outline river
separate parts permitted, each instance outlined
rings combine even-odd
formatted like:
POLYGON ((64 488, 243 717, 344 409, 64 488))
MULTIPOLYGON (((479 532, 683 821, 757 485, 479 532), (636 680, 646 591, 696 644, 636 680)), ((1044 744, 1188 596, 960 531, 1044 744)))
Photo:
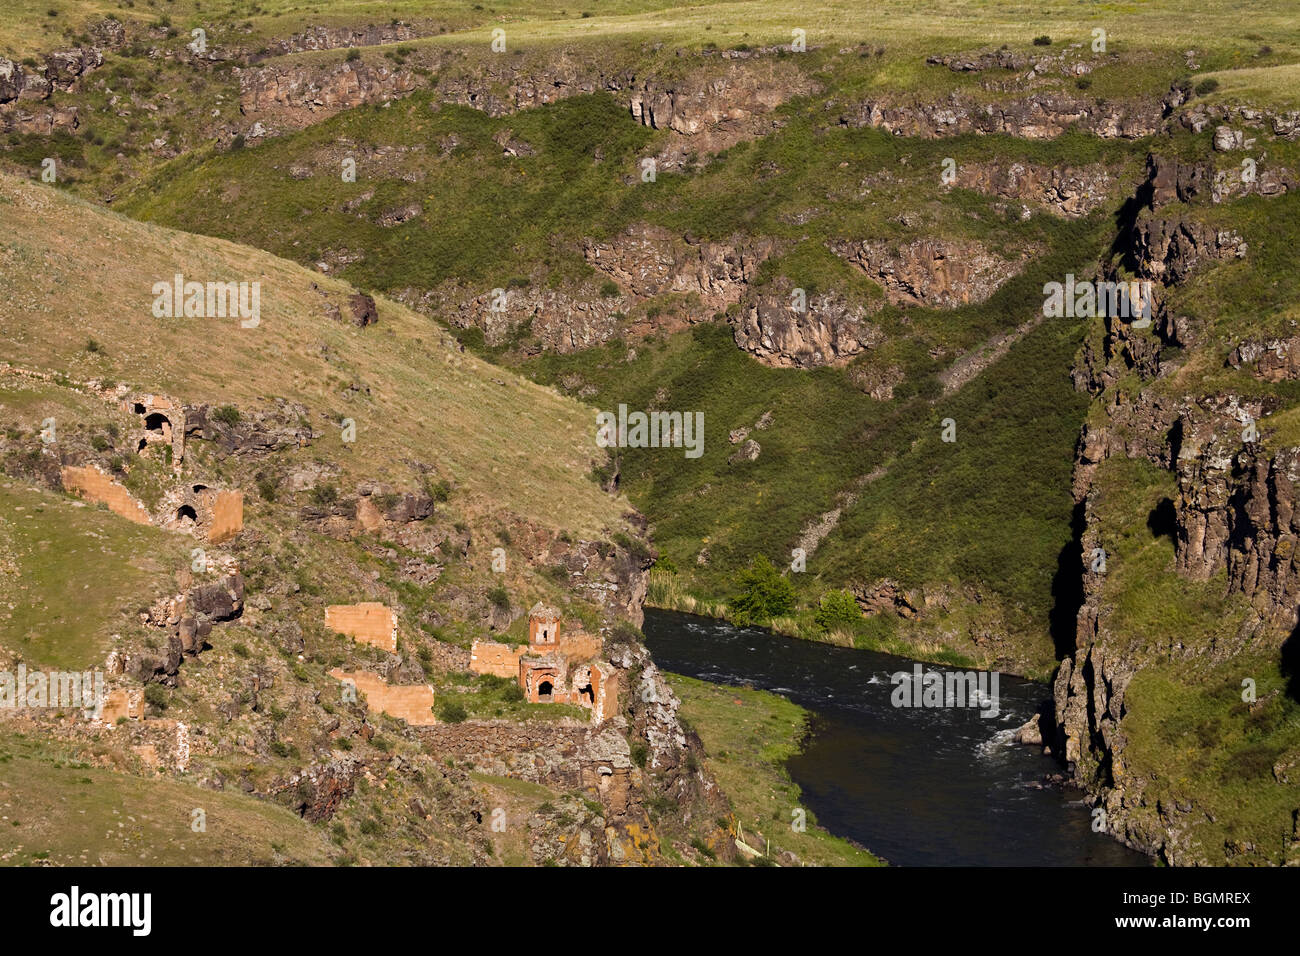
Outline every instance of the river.
POLYGON ((984 717, 978 708, 905 708, 891 705, 891 673, 913 670, 914 661, 891 655, 786 638, 762 629, 741 629, 721 621, 647 607, 644 628, 647 644, 661 669, 717 683, 749 686, 778 693, 813 713, 811 733, 804 749, 786 765, 819 823, 834 834, 851 838, 897 866, 1145 866, 1148 858, 1091 829, 1091 817, 1076 791, 1031 786, 1060 768, 1038 749, 1013 743, 1010 737, 1051 694, 1047 685, 1001 675, 998 717, 984 717))

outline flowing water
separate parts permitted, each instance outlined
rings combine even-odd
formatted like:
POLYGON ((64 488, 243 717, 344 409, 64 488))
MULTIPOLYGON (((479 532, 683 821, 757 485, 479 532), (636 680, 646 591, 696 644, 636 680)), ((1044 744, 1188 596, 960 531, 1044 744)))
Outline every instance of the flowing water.
MULTIPOLYGON (((893 706, 891 673, 913 671, 913 660, 787 638, 759 629, 742 629, 711 619, 647 607, 644 629, 647 644, 661 669, 721 684, 745 685, 778 693, 812 712, 812 732, 804 750, 786 764, 818 822, 834 834, 851 838, 896 865, 1143 866, 1147 858, 1092 830, 1089 810, 1081 804, 1079 792, 1030 786, 1060 768, 1038 749, 1014 743, 1011 736, 1051 694, 1047 685, 1001 675, 997 717, 983 717, 978 707, 907 708, 893 706)), ((925 670, 957 670, 926 664, 925 670)))

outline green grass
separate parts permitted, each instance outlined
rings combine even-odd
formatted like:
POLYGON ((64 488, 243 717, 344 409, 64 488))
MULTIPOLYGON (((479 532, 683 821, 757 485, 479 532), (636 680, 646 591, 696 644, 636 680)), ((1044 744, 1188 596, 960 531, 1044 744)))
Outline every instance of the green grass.
POLYGON ((818 826, 811 811, 800 807, 800 788, 789 778, 784 762, 799 751, 807 732, 808 712, 782 697, 766 692, 715 685, 670 673, 665 678, 682 702, 681 714, 702 739, 706 753, 705 763, 731 801, 733 814, 747 844, 768 853, 770 859, 779 861, 784 850, 795 854, 801 865, 856 866, 880 865, 882 861, 848 841, 835 837, 818 826), (797 832, 792 826, 795 809, 805 809, 807 824, 805 832, 797 832))
POLYGON ((11 731, 0 732, 0 862, 6 865, 117 866, 212 866, 327 865, 334 855, 323 833, 283 807, 232 791, 218 792, 178 780, 138 777, 94 766, 61 744, 11 731), (206 831, 197 833, 192 829, 195 809, 204 810, 206 831))
POLYGON ((70 671, 102 665, 115 633, 136 626, 135 613, 163 593, 169 572, 181 565, 188 551, 169 533, 136 525, 105 510, 6 479, 0 482, 0 646, 27 662, 70 671))
POLYGON ((1278 865, 1289 858, 1296 801, 1296 770, 1292 768, 1289 784, 1274 776, 1275 764, 1300 757, 1300 703, 1285 693, 1286 682, 1272 654, 1250 651, 1227 661, 1149 664, 1136 674, 1126 691, 1125 746, 1120 782, 1144 781, 1143 814, 1152 827, 1161 827, 1154 807, 1175 805, 1184 794, 1195 794, 1197 812, 1177 819, 1198 856, 1215 861, 1225 854, 1229 865, 1278 865), (1243 702, 1243 680, 1255 681, 1256 703, 1243 702))

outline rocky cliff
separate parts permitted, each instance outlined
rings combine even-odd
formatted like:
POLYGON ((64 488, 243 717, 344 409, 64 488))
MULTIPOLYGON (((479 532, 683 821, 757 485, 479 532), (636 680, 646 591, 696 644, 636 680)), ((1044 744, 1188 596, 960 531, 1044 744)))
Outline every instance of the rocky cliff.
MULTIPOLYGON (((1269 436, 1290 402, 1251 383, 1292 379, 1289 339, 1260 337, 1223 346, 1225 328, 1214 311, 1193 305, 1203 277, 1223 261, 1250 260, 1255 249, 1211 209, 1247 196, 1280 197, 1292 188, 1290 171, 1273 167, 1246 184, 1234 183, 1208 157, 1190 161, 1157 154, 1149 157, 1147 178, 1134 201, 1137 210, 1116 246, 1112 278, 1129 268, 1155 282, 1150 328, 1137 327, 1133 318, 1105 315, 1078 355, 1075 383, 1098 397, 1077 449, 1073 490, 1081 518, 1082 592, 1073 641, 1054 679, 1056 749, 1096 800, 1110 833, 1173 864, 1218 863, 1238 857, 1251 862, 1279 862, 1294 850, 1290 817, 1274 821, 1287 835, 1280 844, 1261 842, 1261 830, 1222 815, 1217 779, 1167 779, 1159 769, 1181 748, 1233 747, 1208 735, 1189 745, 1159 709, 1170 704, 1151 690, 1150 680, 1226 680, 1227 690, 1198 692, 1231 702, 1245 676, 1281 667, 1300 607, 1300 569, 1295 558, 1300 449, 1269 436), (1149 613, 1137 627, 1134 600, 1154 607, 1170 599, 1186 602, 1185 622, 1166 630, 1149 613), (1232 386, 1214 385, 1216 367, 1240 373, 1232 386), (1168 564, 1155 563, 1169 547, 1168 564)), ((1225 727, 1230 712, 1260 725, 1286 698, 1276 690, 1205 716, 1206 726, 1225 727)), ((1285 804, 1281 777, 1264 766, 1259 800, 1285 804)), ((1254 729, 1241 746, 1272 753, 1270 740, 1254 729)), ((1214 149, 1237 139, 1216 133, 1214 149)), ((1247 775, 1243 756, 1232 773, 1247 775)))

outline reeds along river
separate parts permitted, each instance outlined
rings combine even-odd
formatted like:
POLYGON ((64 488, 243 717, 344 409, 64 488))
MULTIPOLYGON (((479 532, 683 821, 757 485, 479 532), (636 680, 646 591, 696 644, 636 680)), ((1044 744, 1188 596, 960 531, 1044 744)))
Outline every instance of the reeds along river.
MULTIPOLYGON (((644 633, 656 662, 663 669, 720 684, 747 685, 779 693, 813 713, 812 732, 804 751, 790 760, 787 768, 802 789, 804 804, 830 832, 853 839, 896 866, 1144 866, 1148 858, 1091 829, 1091 815, 1075 791, 1032 787, 1060 767, 1038 749, 1013 743, 1012 735, 1051 694, 1046 685, 1002 675, 997 686, 997 717, 985 717, 992 707, 900 707, 893 704, 892 673, 914 671, 913 660, 787 638, 759 629, 740 629, 721 621, 647 607, 644 633)), ((926 672, 956 670, 924 664, 926 672)))

